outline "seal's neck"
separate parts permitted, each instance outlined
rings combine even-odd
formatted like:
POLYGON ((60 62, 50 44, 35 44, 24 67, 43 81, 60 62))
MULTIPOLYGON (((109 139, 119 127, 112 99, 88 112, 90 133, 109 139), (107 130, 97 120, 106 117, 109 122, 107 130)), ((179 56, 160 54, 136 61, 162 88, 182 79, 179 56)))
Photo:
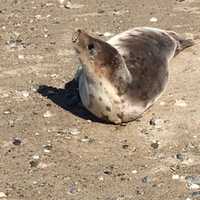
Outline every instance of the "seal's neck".
POLYGON ((118 91, 118 94, 122 95, 123 94, 126 92, 129 85, 132 81, 132 77, 130 72, 126 65, 126 64, 123 58, 121 56, 122 61, 120 66, 115 70, 113 74, 112 79, 111 81, 118 91))

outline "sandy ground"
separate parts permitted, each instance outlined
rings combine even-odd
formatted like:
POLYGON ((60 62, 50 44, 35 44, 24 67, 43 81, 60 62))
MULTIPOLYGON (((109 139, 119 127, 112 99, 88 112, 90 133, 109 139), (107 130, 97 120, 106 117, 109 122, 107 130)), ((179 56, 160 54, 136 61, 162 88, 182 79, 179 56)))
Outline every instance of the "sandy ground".
POLYGON ((71 5, 64 2, 65 6, 56 1, 50 0, 0 0, 0 7, 0 200, 127 200, 187 200, 200 198, 199 190, 200 186, 200 121, 200 44, 186 50, 174 59, 170 64, 170 79, 167 90, 155 105, 139 120, 129 123, 125 126, 117 126, 105 124, 94 121, 88 113, 79 107, 73 108, 66 104, 68 97, 64 88, 66 83, 73 78, 76 66, 71 44, 71 35, 75 28, 82 28, 94 34, 107 32, 114 34, 135 26, 152 26, 176 31, 184 35, 199 37, 200 27, 200 0, 151 0, 87 0, 73 1, 71 5), (42 95, 36 91, 39 85, 43 85, 42 95), (150 22, 155 20, 149 20, 155 16, 158 22, 150 22))

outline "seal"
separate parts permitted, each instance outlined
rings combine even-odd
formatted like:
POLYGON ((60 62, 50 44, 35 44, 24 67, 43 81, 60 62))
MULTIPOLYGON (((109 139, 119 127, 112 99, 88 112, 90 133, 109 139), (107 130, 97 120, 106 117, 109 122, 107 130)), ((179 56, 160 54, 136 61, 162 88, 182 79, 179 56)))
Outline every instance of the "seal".
POLYGON ((79 29, 73 34, 72 41, 81 63, 81 69, 77 73, 79 89, 79 94, 84 107, 97 117, 116 124, 132 121, 139 117, 158 99, 165 89, 168 81, 168 64, 171 59, 184 49, 193 45, 194 44, 193 40, 184 38, 172 31, 168 31, 155 28, 145 27, 138 27, 122 32, 108 40, 107 42, 90 35, 84 31, 79 29))

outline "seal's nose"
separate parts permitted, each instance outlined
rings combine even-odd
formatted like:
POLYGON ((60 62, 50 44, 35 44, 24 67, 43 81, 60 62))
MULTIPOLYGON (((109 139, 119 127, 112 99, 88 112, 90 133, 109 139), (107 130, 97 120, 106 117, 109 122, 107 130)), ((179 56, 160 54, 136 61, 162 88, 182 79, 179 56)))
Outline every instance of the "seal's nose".
POLYGON ((72 41, 73 43, 77 43, 79 41, 79 37, 82 31, 79 29, 76 31, 75 32, 72 37, 72 41))

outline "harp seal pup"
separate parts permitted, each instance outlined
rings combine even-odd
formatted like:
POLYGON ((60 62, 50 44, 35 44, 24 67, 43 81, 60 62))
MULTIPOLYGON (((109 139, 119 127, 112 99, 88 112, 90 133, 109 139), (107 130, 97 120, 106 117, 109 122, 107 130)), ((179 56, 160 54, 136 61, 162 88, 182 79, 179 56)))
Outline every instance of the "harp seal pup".
POLYGON ((168 64, 171 59, 184 49, 193 45, 193 40, 183 38, 176 33, 171 31, 167 31, 155 28, 145 27, 138 27, 118 34, 106 42, 90 35, 84 31, 79 29, 73 35, 72 39, 73 45, 77 53, 82 66, 78 73, 79 94, 82 102, 86 109, 99 118, 115 124, 132 121, 141 116, 160 96, 166 87, 168 80, 168 64))

